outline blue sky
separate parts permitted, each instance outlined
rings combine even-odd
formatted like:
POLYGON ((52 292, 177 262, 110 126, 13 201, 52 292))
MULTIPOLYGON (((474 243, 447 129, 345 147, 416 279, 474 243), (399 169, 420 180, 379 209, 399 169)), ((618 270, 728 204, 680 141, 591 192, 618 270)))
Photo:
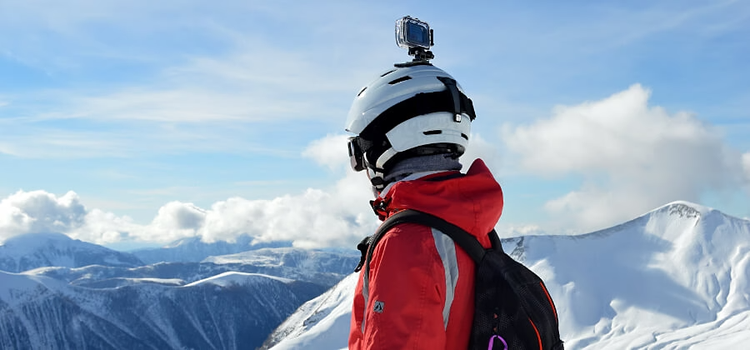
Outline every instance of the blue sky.
POLYGON ((584 232, 613 225, 675 200, 687 200, 714 207, 734 216, 750 217, 750 43, 750 3, 737 1, 517 2, 477 2, 470 4, 386 1, 374 3, 343 1, 298 2, 224 1, 216 4, 194 1, 71 1, 63 3, 3 0, 0 9, 0 95, 0 239, 27 232, 60 231, 77 238, 113 245, 129 242, 162 242, 196 234, 208 239, 230 239, 245 231, 266 240, 289 239, 302 246, 340 245, 355 242, 377 224, 367 209, 367 181, 347 169, 342 135, 347 112, 355 93, 378 73, 409 57, 393 43, 394 20, 407 14, 428 21, 435 30, 434 64, 454 75, 475 103, 477 114, 469 157, 484 157, 506 191, 506 209, 498 227, 504 235, 584 232))

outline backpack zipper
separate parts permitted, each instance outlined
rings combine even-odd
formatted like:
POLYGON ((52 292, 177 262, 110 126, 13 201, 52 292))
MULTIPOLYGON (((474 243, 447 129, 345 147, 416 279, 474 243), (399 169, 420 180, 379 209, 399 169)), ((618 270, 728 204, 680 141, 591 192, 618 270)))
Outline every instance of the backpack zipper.
POLYGON ((548 301, 549 302, 551 306, 555 317, 555 321, 559 323, 558 316, 556 310, 556 308, 547 289, 543 282, 540 282, 539 284, 547 297, 548 301))
POLYGON ((541 337, 537 328, 533 321, 530 318, 528 319, 532 326, 536 334, 538 341, 539 349, 542 350, 543 350, 542 341, 541 337))

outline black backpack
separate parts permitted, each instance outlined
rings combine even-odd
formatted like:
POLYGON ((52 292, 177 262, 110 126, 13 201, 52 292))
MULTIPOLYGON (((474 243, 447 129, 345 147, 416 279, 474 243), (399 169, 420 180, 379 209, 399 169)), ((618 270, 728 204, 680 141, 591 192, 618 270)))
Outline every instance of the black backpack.
POLYGON ((403 223, 416 223, 437 229, 447 235, 466 252, 476 262, 475 293, 475 307, 469 349, 494 350, 520 350, 525 349, 560 350, 564 348, 559 335, 559 325, 555 306, 541 278, 527 268, 510 257, 504 252, 499 238, 494 230, 489 233, 492 249, 485 249, 473 236, 462 229, 438 217, 414 210, 405 210, 393 215, 382 223, 374 235, 366 238, 357 246, 362 253, 362 258, 355 271, 365 267, 365 274, 369 276, 369 265, 371 257, 378 242, 390 228, 403 223))

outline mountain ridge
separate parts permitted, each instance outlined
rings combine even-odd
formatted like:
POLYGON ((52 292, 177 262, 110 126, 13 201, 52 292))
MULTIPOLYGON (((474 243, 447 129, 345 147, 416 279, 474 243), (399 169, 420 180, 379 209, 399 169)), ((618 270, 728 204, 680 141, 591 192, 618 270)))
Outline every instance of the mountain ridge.
POLYGON ((160 262, 199 262, 212 256, 218 256, 238 253, 265 248, 270 248, 291 247, 291 242, 258 242, 252 237, 248 235, 240 235, 234 242, 218 241, 210 243, 203 242, 200 237, 193 237, 183 238, 169 243, 160 248, 154 248, 140 249, 129 252, 134 255, 147 264, 152 264, 160 262))
MULTIPOLYGON (((657 208, 634 219, 613 227, 584 234, 567 236, 525 236, 502 240, 504 249, 542 277, 558 307, 562 336, 567 348, 585 349, 689 347, 698 346, 709 348, 735 348, 750 340, 750 298, 746 292, 750 284, 750 221, 730 216, 714 209, 683 201, 676 201, 657 208)), ((336 289, 331 289, 323 295, 304 304, 266 339, 265 348, 280 349, 301 349, 314 344, 325 344, 330 348, 346 348, 347 331, 334 326, 351 318, 351 311, 339 312, 352 300, 335 299, 330 294, 336 289), (330 311, 325 315, 309 316, 310 309, 330 311), (323 300, 335 300, 340 304, 323 306, 323 300), (288 320, 297 320, 295 325, 288 320)), ((356 275, 351 275, 346 279, 349 283, 334 293, 353 293, 356 275)))

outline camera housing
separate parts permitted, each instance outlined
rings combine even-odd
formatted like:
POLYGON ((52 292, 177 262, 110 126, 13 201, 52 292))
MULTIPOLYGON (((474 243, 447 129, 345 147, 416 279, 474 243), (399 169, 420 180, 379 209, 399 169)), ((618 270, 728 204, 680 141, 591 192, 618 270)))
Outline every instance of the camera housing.
POLYGON ((433 53, 428 50, 434 45, 433 32, 428 23, 409 16, 406 16, 396 21, 395 32, 396 42, 399 47, 408 49, 409 55, 414 56, 414 62, 426 62, 434 57, 433 53))

